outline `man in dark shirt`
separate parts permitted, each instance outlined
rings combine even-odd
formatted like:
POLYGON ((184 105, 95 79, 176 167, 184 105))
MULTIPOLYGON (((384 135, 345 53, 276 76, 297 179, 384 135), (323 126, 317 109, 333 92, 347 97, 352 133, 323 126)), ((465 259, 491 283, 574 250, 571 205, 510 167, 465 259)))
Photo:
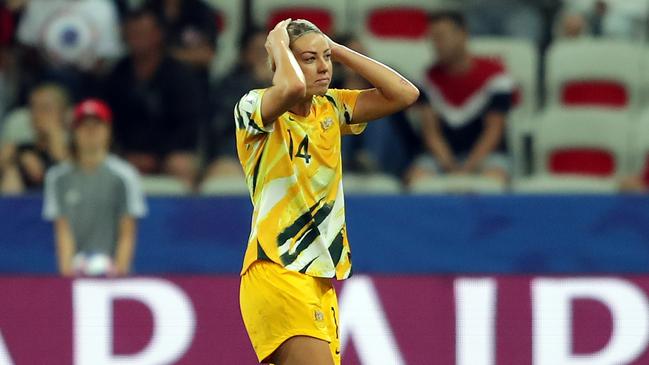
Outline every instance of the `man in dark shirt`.
POLYGON ((494 59, 482 58, 471 55, 468 49, 468 34, 465 21, 461 14, 453 12, 433 14, 430 18, 430 32, 437 56, 437 63, 432 66, 426 76, 424 103, 420 104, 423 139, 429 153, 417 159, 410 171, 409 177, 411 181, 426 176, 445 173, 450 174, 479 174, 497 179, 504 182, 509 177, 509 160, 506 153, 504 139, 507 114, 511 108, 514 83, 502 64, 494 59))
POLYGON ((217 36, 217 18, 213 9, 202 1, 198 0, 151 0, 147 3, 156 13, 162 19, 166 38, 166 43, 170 51, 171 56, 177 60, 189 65, 196 70, 200 78, 206 83, 209 78, 209 70, 214 56, 217 36))
POLYGON ((114 131, 116 144, 120 153, 144 174, 159 173, 169 174, 177 177, 188 184, 192 184, 196 173, 195 153, 197 146, 199 124, 202 117, 205 95, 195 76, 188 67, 168 56, 164 50, 162 25, 155 13, 146 7, 127 14, 124 27, 124 36, 129 52, 127 56, 118 63, 108 79, 106 87, 106 97, 115 115, 114 131))

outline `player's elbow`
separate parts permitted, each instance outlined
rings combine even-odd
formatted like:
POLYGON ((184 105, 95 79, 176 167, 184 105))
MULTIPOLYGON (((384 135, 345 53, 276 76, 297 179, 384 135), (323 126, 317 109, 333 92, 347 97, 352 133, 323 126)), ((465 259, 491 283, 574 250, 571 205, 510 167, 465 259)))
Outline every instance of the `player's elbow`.
POLYGON ((409 85, 405 85, 401 93, 403 106, 405 108, 410 106, 416 102, 419 98, 420 94, 418 88, 411 84, 409 85))
POLYGON ((295 81, 286 83, 283 89, 283 95, 285 99, 292 100, 299 100, 304 98, 306 94, 306 87, 305 83, 300 80, 295 81))

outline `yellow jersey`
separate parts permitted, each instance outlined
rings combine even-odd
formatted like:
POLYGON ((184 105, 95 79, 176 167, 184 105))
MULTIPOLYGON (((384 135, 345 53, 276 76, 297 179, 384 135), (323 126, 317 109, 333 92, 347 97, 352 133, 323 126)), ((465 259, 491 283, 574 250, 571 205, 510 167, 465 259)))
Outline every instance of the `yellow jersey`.
POLYGON ((244 171, 253 206, 251 229, 242 269, 242 275, 254 261, 261 259, 271 260, 290 270, 300 272, 311 276, 344 279, 351 275, 351 254, 346 232, 342 180, 341 136, 345 134, 360 134, 367 124, 351 124, 354 109, 360 90, 347 90, 331 89, 323 96, 314 96, 310 113, 306 118, 288 111, 266 126, 262 124, 261 101, 266 89, 257 89, 249 92, 240 99, 234 110, 238 156, 244 171))

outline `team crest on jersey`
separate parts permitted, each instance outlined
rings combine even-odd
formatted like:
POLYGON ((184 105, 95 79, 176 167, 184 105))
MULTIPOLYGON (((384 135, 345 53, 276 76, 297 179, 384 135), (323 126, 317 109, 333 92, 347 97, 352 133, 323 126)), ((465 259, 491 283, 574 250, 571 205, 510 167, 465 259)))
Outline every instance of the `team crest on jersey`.
POLYGON ((314 314, 315 320, 320 322, 324 320, 324 316, 323 312, 319 310, 315 310, 314 314))
POLYGON ((321 125, 324 130, 330 129, 329 128, 332 126, 333 122, 332 118, 328 117, 329 118, 325 118, 322 122, 321 120, 321 125))

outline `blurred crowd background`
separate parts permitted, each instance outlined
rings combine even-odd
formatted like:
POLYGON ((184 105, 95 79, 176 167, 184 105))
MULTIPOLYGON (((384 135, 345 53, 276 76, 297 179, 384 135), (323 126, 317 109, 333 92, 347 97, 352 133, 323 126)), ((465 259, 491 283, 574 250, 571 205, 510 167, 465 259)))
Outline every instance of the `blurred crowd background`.
MULTIPOLYGON (((404 112, 370 125, 362 137, 344 139, 345 192, 378 193, 448 193, 551 192, 586 193, 643 192, 649 183, 649 0, 327 0, 0 0, 0 190, 2 194, 39 193, 43 188, 47 169, 68 158, 74 105, 87 98, 103 99, 112 110, 112 151, 138 168, 146 194, 247 194, 245 182, 236 155, 232 109, 247 90, 269 86, 272 78, 264 45, 266 33, 277 21, 289 17, 310 19, 335 40, 390 65, 420 86, 423 100, 404 112)), ((337 64, 333 88, 366 88, 368 83, 337 64)))

